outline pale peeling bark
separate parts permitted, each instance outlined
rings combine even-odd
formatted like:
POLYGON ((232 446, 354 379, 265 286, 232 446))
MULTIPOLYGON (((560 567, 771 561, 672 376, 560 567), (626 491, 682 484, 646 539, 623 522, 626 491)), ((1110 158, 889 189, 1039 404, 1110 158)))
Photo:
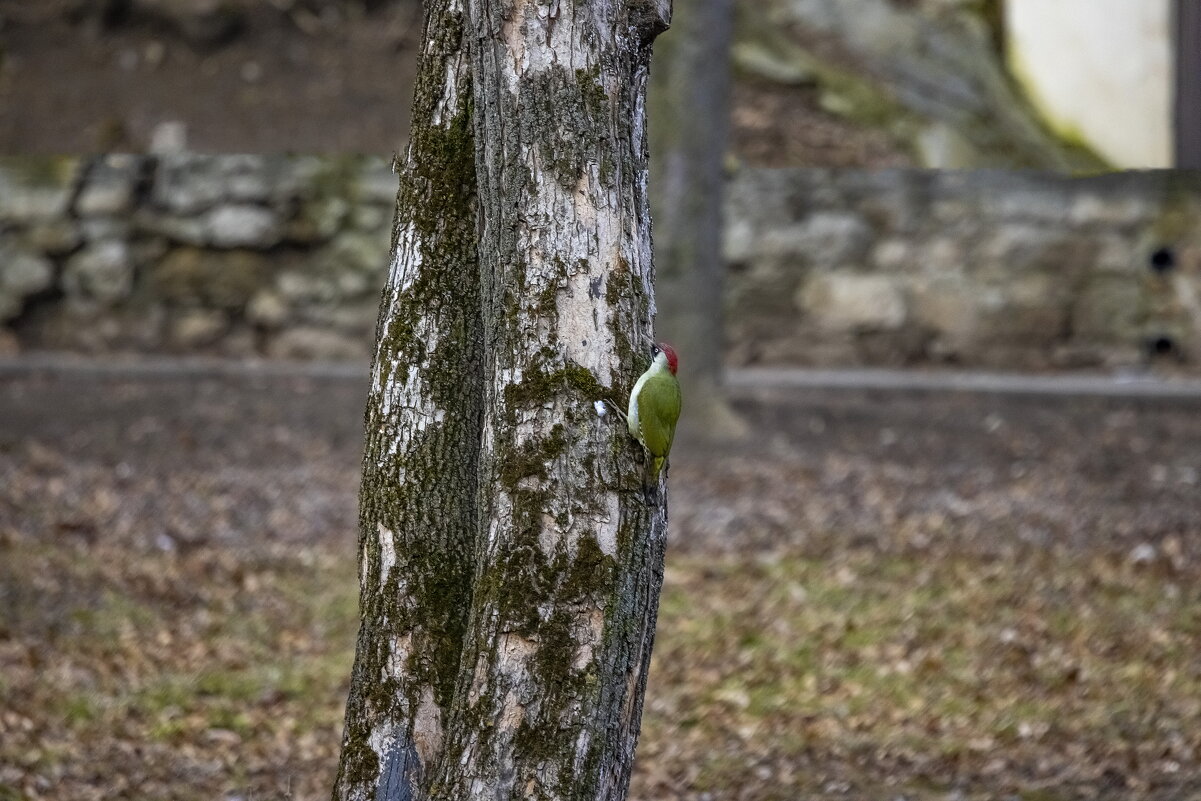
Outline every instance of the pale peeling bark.
POLYGON ((475 247, 474 150, 470 119, 470 73, 462 43, 462 6, 454 0, 433 0, 426 4, 425 36, 413 112, 413 133, 401 175, 391 269, 383 295, 367 413, 360 519, 361 622, 335 799, 418 798, 432 776, 457 678, 470 599, 478 524, 479 431, 483 397, 483 361, 478 270, 475 247))
POLYGON ((396 258, 382 310, 364 468, 362 570, 363 615, 337 799, 620 799, 625 797, 639 725, 658 603, 667 524, 665 483, 649 493, 642 487, 641 451, 614 414, 597 412, 600 400, 622 401, 649 360, 654 299, 644 122, 649 44, 666 23, 669 0, 464 0, 462 33, 449 21, 461 19, 453 3, 427 3, 426 49, 398 215, 396 258), (448 169, 474 135, 474 161, 455 182, 439 176, 448 169), (459 129, 469 111, 470 131, 459 129))

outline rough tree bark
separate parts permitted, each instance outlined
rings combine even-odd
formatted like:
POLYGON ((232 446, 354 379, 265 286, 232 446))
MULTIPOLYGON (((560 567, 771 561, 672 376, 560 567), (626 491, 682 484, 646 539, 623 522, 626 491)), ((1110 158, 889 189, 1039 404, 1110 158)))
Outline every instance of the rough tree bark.
POLYGON ((678 0, 673 11, 673 28, 656 46, 653 78, 650 89, 650 133, 653 178, 651 200, 655 221, 656 261, 660 302, 659 334, 687 355, 689 369, 680 376, 684 396, 689 399, 689 415, 680 423, 687 433, 686 440, 737 438, 745 433, 746 425, 731 409, 722 390, 723 354, 723 291, 725 264, 722 256, 723 206, 730 109, 730 50, 733 28, 733 0, 678 0))
POLYGON ((360 518, 361 623, 335 799, 619 799, 625 796, 638 730, 661 581, 666 527, 666 487, 644 493, 639 449, 612 414, 598 414, 599 400, 621 401, 648 360, 653 310, 644 102, 651 42, 667 21, 670 0, 428 0, 409 148, 402 166, 392 263, 381 311, 368 407, 360 518))

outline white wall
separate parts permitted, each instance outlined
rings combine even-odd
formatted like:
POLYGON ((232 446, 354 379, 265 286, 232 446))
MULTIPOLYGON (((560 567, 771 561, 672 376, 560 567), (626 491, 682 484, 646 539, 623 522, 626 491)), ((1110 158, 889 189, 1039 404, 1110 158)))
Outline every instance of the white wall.
POLYGON ((1007 0, 1005 4, 1009 67, 1048 122, 1061 134, 1082 140, 1118 168, 1168 167, 1172 160, 1173 49, 1171 0, 1007 0))

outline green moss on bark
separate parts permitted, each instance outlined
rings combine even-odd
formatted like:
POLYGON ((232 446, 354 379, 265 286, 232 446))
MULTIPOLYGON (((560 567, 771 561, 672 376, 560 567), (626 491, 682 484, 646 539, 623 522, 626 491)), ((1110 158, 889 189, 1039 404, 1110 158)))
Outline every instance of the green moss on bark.
POLYGON ((538 102, 518 105, 517 111, 523 129, 538 135, 530 137, 538 143, 541 158, 564 189, 573 190, 587 166, 612 147, 601 146, 609 137, 610 101, 600 80, 600 68, 571 70, 557 65, 520 77, 519 96, 538 98, 538 102))
POLYGON ((393 258, 404 255, 406 276, 394 271, 384 292, 374 369, 381 391, 369 399, 365 419, 367 437, 360 496, 361 628, 347 714, 346 738, 335 797, 346 797, 351 791, 372 796, 381 767, 367 737, 381 725, 397 726, 404 737, 428 686, 438 706, 448 710, 456 684, 470 605, 478 514, 475 503, 482 413, 482 327, 475 236, 475 174, 470 83, 464 75, 448 100, 446 82, 448 60, 461 57, 463 22, 444 0, 427 2, 426 35, 415 91, 410 149, 399 182, 393 258), (444 412, 440 420, 399 403, 399 389, 413 382, 424 402, 444 412), (391 675, 394 643, 407 638, 410 656, 399 681, 391 675), (384 580, 380 538, 389 536, 395 561, 384 580), (435 110, 449 106, 456 113, 435 125, 435 110), (384 394, 393 401, 385 413, 384 394))
POLYGON ((548 464, 554 459, 562 455, 568 446, 564 427, 561 423, 555 425, 548 436, 532 439, 512 449, 510 458, 501 465, 500 478, 503 485, 514 490, 522 480, 531 477, 546 480, 548 464))
POLYGON ((569 363, 557 369, 547 371, 538 366, 527 371, 520 382, 507 385, 504 390, 506 415, 510 424, 515 423, 517 411, 524 408, 539 408, 569 394, 577 407, 590 407, 593 402, 607 399, 616 402, 614 390, 604 386, 589 369, 574 363, 569 363))

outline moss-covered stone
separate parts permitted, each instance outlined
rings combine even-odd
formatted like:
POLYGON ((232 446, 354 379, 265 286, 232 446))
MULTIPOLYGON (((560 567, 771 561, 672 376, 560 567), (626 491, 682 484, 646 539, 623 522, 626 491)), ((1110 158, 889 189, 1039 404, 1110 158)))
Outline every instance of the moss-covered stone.
POLYGON ((178 305, 211 306, 229 310, 241 310, 257 292, 267 287, 273 275, 273 267, 265 255, 247 250, 212 252, 197 248, 183 247, 172 251, 159 263, 151 268, 147 277, 147 290, 166 302, 178 305))

